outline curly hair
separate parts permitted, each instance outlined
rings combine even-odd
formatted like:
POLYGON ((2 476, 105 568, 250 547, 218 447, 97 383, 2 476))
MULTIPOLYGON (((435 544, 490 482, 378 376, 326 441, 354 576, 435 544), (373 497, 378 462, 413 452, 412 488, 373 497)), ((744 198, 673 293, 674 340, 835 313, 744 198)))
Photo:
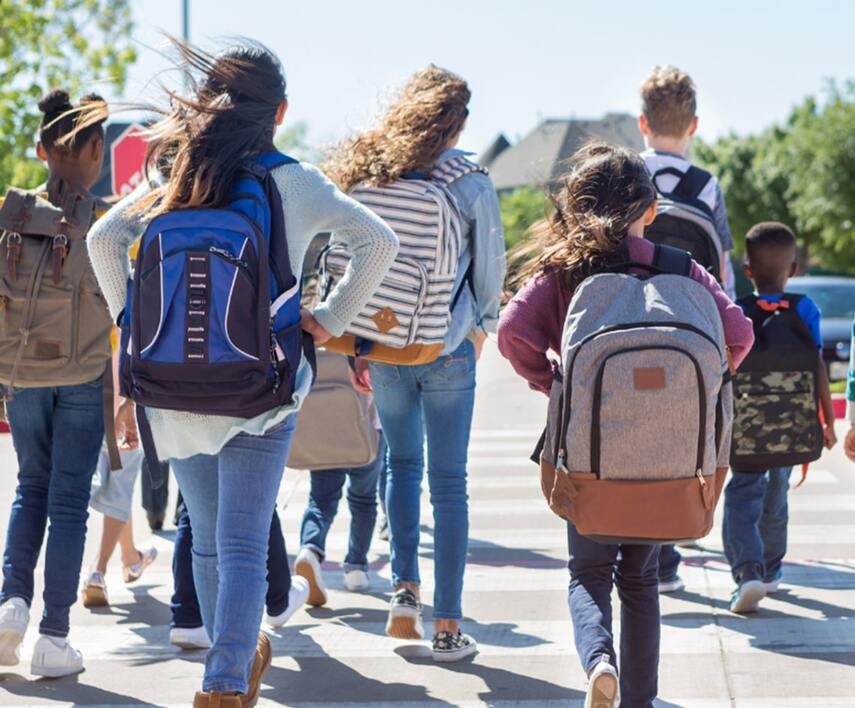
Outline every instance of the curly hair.
POLYGON ((696 113, 696 88, 690 76, 676 67, 670 66, 657 66, 641 86, 642 113, 646 119, 653 134, 662 136, 682 137, 688 129, 696 113))
POLYGON ((393 182, 408 172, 429 170, 453 138, 459 134, 465 124, 471 92, 465 80, 451 72, 431 64, 412 76, 383 115, 377 127, 346 139, 333 148, 322 168, 342 190, 347 191, 360 182, 379 187, 393 182))
POLYGON ((512 257, 518 264, 514 284, 519 286, 548 272, 558 272, 564 287, 573 290, 585 278, 603 268, 628 260, 626 238, 630 226, 656 201, 656 193, 644 162, 637 154, 629 149, 600 142, 591 142, 579 149, 570 160, 570 172, 563 178, 561 190, 552 197, 554 209, 550 215, 533 225, 529 231, 530 236, 512 257))

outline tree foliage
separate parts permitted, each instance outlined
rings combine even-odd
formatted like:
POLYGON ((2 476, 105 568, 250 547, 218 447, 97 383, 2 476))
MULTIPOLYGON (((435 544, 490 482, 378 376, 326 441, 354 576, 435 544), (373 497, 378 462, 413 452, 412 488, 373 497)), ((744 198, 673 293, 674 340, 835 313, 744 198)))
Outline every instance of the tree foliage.
POLYGON ((546 215, 548 209, 546 197, 543 191, 532 187, 524 187, 500 195, 500 208, 506 244, 509 250, 525 239, 526 233, 531 226, 546 215))
POLYGON ((719 176, 726 197, 731 227, 740 251, 747 230, 758 221, 775 220, 789 224, 797 233, 810 265, 830 271, 855 273, 855 81, 841 88, 831 84, 822 103, 811 97, 794 109, 786 124, 771 127, 758 135, 742 137, 729 135, 711 144, 697 143, 695 154, 697 161, 719 176))
POLYGON ((127 67, 136 60, 136 53, 130 42, 132 25, 130 0, 0 0, 0 191, 12 184, 28 187, 37 184, 44 176, 44 170, 34 156, 34 145, 41 115, 36 107, 40 98, 49 88, 66 87, 75 96, 83 88, 99 90, 106 82, 121 90, 125 84, 127 67))

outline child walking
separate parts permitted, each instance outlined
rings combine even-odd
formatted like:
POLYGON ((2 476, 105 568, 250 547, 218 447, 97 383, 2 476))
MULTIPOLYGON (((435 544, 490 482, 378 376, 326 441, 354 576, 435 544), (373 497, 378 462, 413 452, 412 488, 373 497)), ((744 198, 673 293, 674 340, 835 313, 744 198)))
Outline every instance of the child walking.
POLYGON ((0 392, 5 403, 18 464, 16 493, 10 516, 3 559, 3 582, 0 594, 0 666, 17 665, 21 644, 28 626, 34 591, 34 571, 44 544, 44 606, 31 664, 31 673, 52 678, 81 672, 84 658, 68 641, 70 609, 76 600, 85 542, 91 483, 104 437, 103 375, 109 365, 111 320, 97 291, 83 240, 96 211, 89 191, 100 174, 104 150, 104 123, 108 108, 101 98, 90 94, 74 106, 67 92, 56 88, 38 103, 43 114, 37 152, 48 168, 48 183, 28 194, 29 204, 22 213, 48 210, 36 193, 46 191, 51 206, 47 221, 62 225, 65 233, 40 230, 28 236, 28 216, 5 220, 2 278, 16 280, 22 289, 26 282, 38 282, 27 311, 14 310, 8 298, 4 298, 0 392), (73 331, 79 336, 74 349, 63 332, 73 331), (87 110, 92 118, 83 125, 76 110, 87 110), (42 254, 47 254, 53 240, 52 269, 42 254))
MULTIPOLYGON (((724 550, 737 586, 729 608, 736 613, 748 613, 756 611, 760 602, 766 595, 777 591, 783 576, 782 563, 787 547, 788 495, 791 466, 758 471, 745 472, 735 469, 725 489, 723 529, 724 550)), ((774 312, 777 306, 790 307, 785 290, 788 279, 797 273, 796 236, 786 225, 774 222, 756 224, 746 235, 746 254, 745 273, 755 286, 755 296, 739 299, 739 304, 746 310, 755 300, 765 310, 774 312)), ((833 406, 827 374, 821 354, 820 311, 808 296, 796 296, 796 313, 807 328, 818 350, 819 393, 825 446, 830 450, 836 442, 833 406)), ((737 417, 734 431, 735 437, 741 433, 737 417)))
MULTIPOLYGON (((689 157, 691 142, 698 126, 696 88, 690 76, 676 67, 665 66, 655 68, 642 85, 640 93, 642 110, 639 120, 639 128, 644 138, 646 149, 641 154, 652 176, 663 171, 655 180, 655 186, 661 190, 674 189, 682 176, 694 168, 689 157)), ((722 256, 720 269, 722 285, 730 298, 735 299, 735 279, 729 255, 734 246, 733 239, 729 226, 725 201, 718 179, 713 175, 706 175, 709 179, 701 186, 698 200, 708 208, 721 244, 722 256)), ((663 544, 659 555, 659 590, 664 593, 680 591, 685 584, 678 574, 681 556, 673 544, 663 544)))
MULTIPOLYGON (((318 344, 342 333, 379 285, 397 251, 397 236, 374 214, 337 190, 317 169, 274 152, 273 137, 288 108, 284 72, 278 59, 267 49, 251 42, 230 48, 215 56, 176 41, 188 71, 192 97, 171 95, 171 111, 151 129, 149 165, 160 171, 161 184, 144 183, 103 218, 88 240, 91 260, 114 319, 125 309, 129 271, 128 248, 155 216, 195 209, 204 222, 211 209, 233 208, 232 222, 238 229, 240 202, 249 210, 259 199, 232 192, 237 182, 256 188, 245 175, 266 175, 261 246, 246 248, 256 230, 231 232, 245 234, 243 250, 233 238, 208 248, 210 229, 194 231, 191 226, 158 235, 150 253, 176 252, 179 256, 160 268, 161 279, 173 278, 173 291, 153 291, 175 298, 172 337, 177 337, 181 372, 197 366, 212 372, 218 356, 243 371, 264 356, 265 373, 252 381, 271 408, 249 417, 147 407, 146 416, 160 459, 169 458, 193 524, 193 573, 203 621, 211 640, 201 690, 194 698, 194 707, 239 708, 257 703, 263 676, 272 661, 270 642, 259 630, 264 608, 270 524, 295 425, 296 414, 311 389, 313 372, 300 346, 301 328, 318 344), (316 234, 331 231, 353 254, 343 280, 313 312, 304 309, 301 320, 293 321, 306 249, 316 234), (221 319, 224 303, 232 301, 230 288, 241 292, 242 312, 257 312, 256 330, 247 337, 239 321, 221 319), (278 333, 276 356, 266 354, 260 333, 273 326, 278 333), (287 304, 285 320, 270 321, 270 305, 287 304), (274 270, 275 291, 263 292, 269 270, 274 270), (184 317, 196 318, 184 342, 184 317), (270 262, 256 263, 258 252, 266 254, 270 240, 270 262), (236 342, 227 337, 230 326, 245 336, 236 342), (177 285, 176 272, 197 276, 177 285), (190 238, 199 250, 185 250, 190 238)), ((209 397, 205 411, 220 405, 239 412, 246 391, 236 389, 228 396, 209 397)), ((195 385, 207 391, 208 380, 195 385)), ((135 377, 134 386, 146 384, 135 377)))
MULTIPOLYGON (((584 147, 572 158, 572 166, 555 201, 555 213, 532 228, 533 241, 526 252, 531 257, 523 266, 517 282, 525 284, 503 312, 498 333, 500 351, 533 389, 548 395, 556 373, 556 366, 550 355, 559 355, 566 314, 576 287, 586 278, 610 266, 630 262, 650 265, 654 258, 655 245, 643 239, 644 229, 656 215, 656 193, 642 158, 625 148, 598 143, 584 147)), ((650 708, 658 692, 659 606, 657 575, 659 545, 603 544, 579 534, 572 523, 567 523, 570 573, 569 600, 577 650, 589 679, 585 706, 600 708, 622 705, 626 708, 650 708), (610 598, 615 583, 621 600, 622 636, 620 672, 613 640, 610 598)), ((747 353, 753 339, 749 322, 708 273, 693 262, 689 276, 710 290, 723 323, 726 343, 736 363, 747 353)))
POLYGON ((347 500, 351 516, 348 550, 343 564, 345 588, 351 592, 364 592, 370 585, 368 574, 368 554, 377 519, 378 481, 380 475, 386 473, 386 444, 381 431, 376 459, 364 467, 316 471, 311 471, 309 500, 301 523, 301 550, 295 562, 295 573, 308 581, 309 586, 308 603, 313 606, 321 606, 327 603, 328 595, 321 568, 321 564, 326 556, 326 537, 337 513, 344 486, 347 481, 347 500))
MULTIPOLYGON (((103 446, 99 456, 97 471, 93 479, 90 506, 104 516, 98 560, 84 581, 81 594, 84 607, 90 608, 107 606, 109 602, 105 577, 109 561, 118 544, 121 552, 122 572, 124 583, 129 584, 138 580, 146 569, 157 558, 157 549, 152 546, 142 552, 137 548, 133 538, 132 511, 133 490, 143 462, 143 454, 140 448, 133 409, 133 402, 122 398, 114 391, 114 407, 116 419, 116 429, 106 433, 116 435, 121 461, 121 469, 111 470, 107 448, 103 446)), ((118 381, 118 368, 117 337, 113 336, 113 371, 114 381, 118 381)))
MULTIPOLYGON (((401 639, 421 639, 424 635, 421 614, 419 558, 421 482, 425 472, 425 450, 427 446, 427 470, 434 521, 435 580, 432 655, 437 662, 454 662, 476 653, 476 641, 460 630, 462 592, 468 542, 467 455, 476 387, 475 366, 486 337, 497 326, 505 267, 504 245, 497 196, 492 180, 455 148, 467 121, 470 88, 460 76, 432 65, 414 74, 383 116, 379 126, 341 144, 330 165, 330 175, 347 191, 359 185, 382 188, 404 178, 439 181, 438 175, 452 175, 444 182, 460 213, 461 229, 456 275, 448 315, 448 328, 437 360, 415 366, 370 362, 371 385, 389 451, 386 505, 391 536, 391 560, 394 590, 386 630, 388 635, 401 639)), ((421 238, 430 250, 438 225, 422 224, 423 215, 415 212, 409 218, 411 234, 402 235, 402 241, 411 245, 421 238)))

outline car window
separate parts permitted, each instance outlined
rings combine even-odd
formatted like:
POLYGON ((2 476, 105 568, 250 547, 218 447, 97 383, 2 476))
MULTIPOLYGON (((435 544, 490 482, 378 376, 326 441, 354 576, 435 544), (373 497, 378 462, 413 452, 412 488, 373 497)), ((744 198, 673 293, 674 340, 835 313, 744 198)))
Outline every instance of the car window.
POLYGON ((831 284, 809 283, 802 281, 792 283, 787 289, 796 293, 805 294, 812 298, 819 308, 823 317, 849 319, 855 318, 855 281, 851 284, 831 284))

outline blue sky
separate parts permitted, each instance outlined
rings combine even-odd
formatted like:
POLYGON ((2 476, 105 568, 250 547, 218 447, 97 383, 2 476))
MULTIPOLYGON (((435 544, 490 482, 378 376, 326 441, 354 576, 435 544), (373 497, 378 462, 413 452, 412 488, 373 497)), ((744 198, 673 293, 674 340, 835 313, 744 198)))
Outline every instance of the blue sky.
MULTIPOLYGON (((709 139, 730 131, 748 133, 785 119, 792 105, 821 90, 826 79, 855 79, 853 43, 855 3, 845 0, 718 0, 714 2, 646 3, 623 0, 492 0, 363 1, 331 0, 191 0, 191 39, 208 48, 226 36, 245 35, 263 42, 279 54, 289 75, 290 120, 307 122, 312 143, 326 143, 369 122, 383 96, 416 69, 432 61, 462 74, 473 90, 469 124, 460 146, 478 152, 500 132, 517 139, 546 117, 596 117, 608 111, 637 111, 639 85, 654 64, 672 63, 691 73, 699 89, 700 134, 709 139), (669 9, 680 5, 692 7, 676 14, 669 9)), ((180 33, 180 0, 133 0, 141 60, 132 70, 126 97, 152 96, 151 76, 167 65, 154 49, 163 46, 159 29, 180 33)))

